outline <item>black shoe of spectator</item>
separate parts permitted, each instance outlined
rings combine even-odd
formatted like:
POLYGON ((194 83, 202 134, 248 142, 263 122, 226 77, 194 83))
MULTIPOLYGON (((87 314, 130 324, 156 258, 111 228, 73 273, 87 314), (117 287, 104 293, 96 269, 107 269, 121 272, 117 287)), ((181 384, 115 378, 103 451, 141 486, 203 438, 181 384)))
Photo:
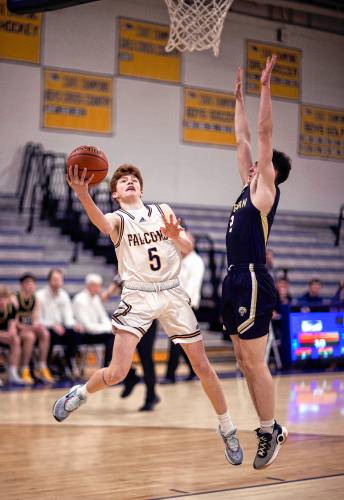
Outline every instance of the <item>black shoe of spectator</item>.
POLYGON ((191 381, 195 379, 196 378, 196 374, 193 372, 192 371, 189 375, 184 378, 184 381, 191 381))
POLYGON ((120 395, 121 398, 125 398, 129 396, 132 392, 136 384, 141 381, 140 377, 135 374, 127 381, 125 382, 124 387, 120 395))
POLYGON ((139 409, 140 412, 147 411, 153 411, 156 404, 157 404, 160 402, 160 398, 159 396, 155 396, 154 399, 150 400, 146 400, 143 406, 142 405, 139 409))
POLYGON ((175 384, 176 382, 176 381, 175 377, 165 377, 164 379, 160 380, 160 384, 166 385, 169 384, 175 384))

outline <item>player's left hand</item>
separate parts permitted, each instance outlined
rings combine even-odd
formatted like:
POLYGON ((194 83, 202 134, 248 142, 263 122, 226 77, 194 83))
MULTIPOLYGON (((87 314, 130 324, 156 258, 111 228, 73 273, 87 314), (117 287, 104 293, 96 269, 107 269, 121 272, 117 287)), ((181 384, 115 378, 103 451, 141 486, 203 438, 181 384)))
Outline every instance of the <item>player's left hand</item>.
POLYGON ((181 224, 181 220, 179 219, 175 219, 173 215, 171 213, 168 221, 164 214, 163 216, 162 214, 163 221, 165 225, 166 226, 160 228, 162 233, 166 236, 172 240, 177 240, 180 234, 180 233, 183 229, 180 224, 181 224))
POLYGON ((275 65, 277 59, 277 55, 273 54, 272 56, 267 58, 265 67, 262 72, 261 77, 261 84, 263 85, 267 85, 270 83, 270 79, 273 68, 275 65))

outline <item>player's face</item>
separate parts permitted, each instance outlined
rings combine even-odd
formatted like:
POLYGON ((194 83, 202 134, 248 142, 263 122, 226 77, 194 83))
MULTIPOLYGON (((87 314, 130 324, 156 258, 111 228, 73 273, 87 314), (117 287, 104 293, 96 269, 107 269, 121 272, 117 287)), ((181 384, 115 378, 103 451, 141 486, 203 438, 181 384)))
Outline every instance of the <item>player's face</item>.
POLYGON ((31 279, 28 279, 24 281, 21 286, 25 294, 34 294, 36 290, 36 285, 35 281, 31 279))
POLYGON ((114 194, 114 198, 119 201, 126 201, 134 198, 135 199, 140 198, 142 194, 140 183, 138 179, 133 175, 129 174, 121 177, 118 181, 116 187, 116 191, 114 194))

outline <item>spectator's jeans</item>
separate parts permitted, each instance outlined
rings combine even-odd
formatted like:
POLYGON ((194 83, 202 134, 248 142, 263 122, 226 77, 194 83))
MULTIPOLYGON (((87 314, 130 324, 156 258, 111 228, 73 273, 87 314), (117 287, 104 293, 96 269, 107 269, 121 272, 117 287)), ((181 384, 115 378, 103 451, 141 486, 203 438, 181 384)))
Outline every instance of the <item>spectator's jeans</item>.
POLYGON ((111 361, 112 357, 113 347, 115 337, 113 333, 102 333, 96 334, 88 333, 84 333, 79 335, 79 344, 86 345, 103 344, 105 348, 104 363, 104 367, 109 365, 111 361))

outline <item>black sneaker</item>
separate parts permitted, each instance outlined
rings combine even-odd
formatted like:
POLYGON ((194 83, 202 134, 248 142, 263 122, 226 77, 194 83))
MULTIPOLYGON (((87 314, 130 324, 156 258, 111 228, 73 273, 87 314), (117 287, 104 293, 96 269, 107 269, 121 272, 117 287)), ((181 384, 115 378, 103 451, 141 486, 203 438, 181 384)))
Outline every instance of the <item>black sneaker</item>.
POLYGON ((120 394, 120 398, 125 398, 129 396, 132 392, 136 384, 140 383, 141 378, 135 374, 129 376, 128 378, 124 380, 124 387, 120 394))
POLYGON ((156 404, 157 404, 160 402, 160 398, 159 396, 155 396, 154 398, 150 400, 146 400, 144 404, 140 407, 138 411, 143 412, 149 411, 153 411, 156 404))
POLYGON ((258 443, 258 448, 256 456, 253 465, 254 469, 262 469, 272 464, 275 460, 282 446, 285 442, 288 436, 288 432, 286 428, 280 426, 275 420, 275 422, 272 434, 262 432, 261 429, 256 429, 255 431, 257 435, 258 443))

